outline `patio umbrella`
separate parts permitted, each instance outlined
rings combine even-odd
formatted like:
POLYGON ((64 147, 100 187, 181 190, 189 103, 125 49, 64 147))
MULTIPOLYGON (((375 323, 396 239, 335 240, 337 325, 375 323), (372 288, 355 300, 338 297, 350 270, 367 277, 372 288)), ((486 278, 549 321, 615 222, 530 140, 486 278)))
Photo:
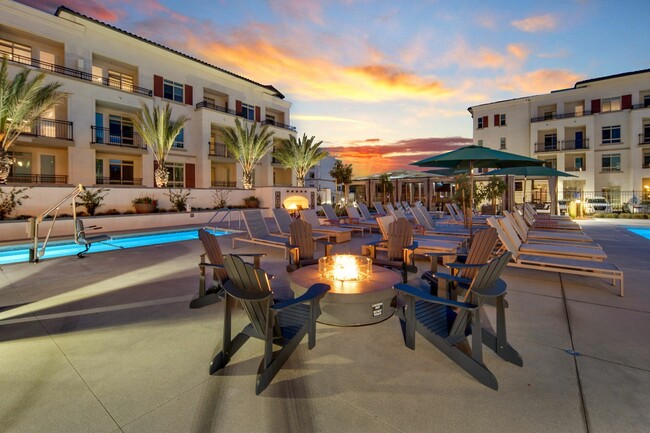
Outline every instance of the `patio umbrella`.
MULTIPOLYGON (((412 165, 423 167, 441 167, 457 169, 468 169, 470 178, 470 203, 473 208, 473 168, 502 168, 535 165, 542 165, 543 161, 523 156, 475 145, 470 145, 412 163, 412 165)), ((472 217, 469 221, 470 237, 472 234, 472 217)))
MULTIPOLYGON (((509 175, 524 176, 523 196, 525 201, 526 182, 527 176, 550 177, 556 178, 559 177, 578 177, 569 173, 563 172, 550 167, 542 166, 521 166, 517 167, 511 167, 495 170, 494 170, 485 174, 489 176, 494 175, 509 175)), ((557 186, 557 180, 554 184, 552 199, 552 208, 555 209, 557 205, 557 193, 555 190, 557 186)))

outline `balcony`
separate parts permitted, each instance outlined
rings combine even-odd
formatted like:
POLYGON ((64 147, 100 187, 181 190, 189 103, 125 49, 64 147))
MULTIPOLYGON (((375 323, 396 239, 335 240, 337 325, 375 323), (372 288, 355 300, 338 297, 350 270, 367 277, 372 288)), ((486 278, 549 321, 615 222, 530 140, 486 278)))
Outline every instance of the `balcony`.
POLYGON ((588 109, 581 114, 577 114, 574 112, 570 113, 556 114, 538 117, 531 118, 531 123, 544 121, 562 119, 569 118, 580 117, 593 114, 588 109))
POLYGON ((35 68, 83 80, 137 94, 152 97, 152 90, 140 87, 117 80, 99 76, 93 75, 89 73, 58 65, 41 61, 39 60, 14 54, 9 57, 10 62, 31 66, 35 68))
POLYGON ((122 130, 119 131, 115 130, 111 131, 111 128, 91 126, 92 132, 91 143, 132 148, 137 149, 147 149, 147 145, 139 134, 135 132, 122 130))
POLYGON ((56 175, 34 174, 14 174, 7 177, 7 182, 12 183, 17 183, 24 184, 29 183, 33 183, 68 184, 68 175, 56 175))
POLYGON ((639 134, 639 145, 646 145, 650 144, 650 135, 643 134, 639 134))
POLYGON ((96 177, 96 185, 118 185, 137 186, 141 186, 143 178, 123 179, 119 179, 107 177, 96 177))
POLYGON ((232 157, 229 153, 227 146, 225 144, 213 142, 209 142, 209 156, 214 156, 228 158, 232 158, 232 157))
POLYGON ((564 171, 567 172, 579 172, 586 171, 586 167, 584 166, 572 166, 566 165, 564 171))
POLYGON ((295 126, 293 126, 286 124, 280 123, 273 120, 267 119, 263 121, 262 120, 262 125, 268 125, 275 126, 281 128, 290 130, 295 132, 297 130, 295 126))
POLYGON ((214 187, 234 188, 237 186, 236 181, 216 181, 216 180, 211 182, 211 186, 214 187))
POLYGON ((558 142, 538 142, 536 143, 535 144, 535 153, 548 152, 552 152, 559 151, 559 147, 557 143, 558 142))
POLYGON ((36 122, 29 129, 22 133, 24 135, 62 139, 65 140, 73 140, 73 123, 71 122, 50 119, 42 118, 37 118, 36 122))
POLYGON ((229 114, 236 115, 235 111, 233 110, 228 109, 225 107, 216 105, 216 104, 204 101, 203 101, 196 104, 195 107, 197 109, 201 108, 205 108, 229 114))
POLYGON ((562 143, 562 150, 564 151, 577 150, 589 149, 589 139, 587 138, 588 139, 578 140, 563 140, 562 143))

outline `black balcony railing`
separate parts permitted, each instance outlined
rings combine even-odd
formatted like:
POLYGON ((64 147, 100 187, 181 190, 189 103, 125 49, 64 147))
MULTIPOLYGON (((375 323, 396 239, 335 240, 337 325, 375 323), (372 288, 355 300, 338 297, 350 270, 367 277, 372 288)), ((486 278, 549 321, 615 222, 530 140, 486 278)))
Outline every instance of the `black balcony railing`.
POLYGON ((111 184, 112 185, 130 185, 141 186, 143 178, 123 179, 119 179, 107 177, 96 177, 96 184, 101 185, 111 184))
POLYGON ((264 125, 268 125, 275 126, 280 128, 287 129, 292 131, 296 131, 296 127, 290 125, 277 122, 273 120, 267 119, 261 122, 264 125))
POLYGON ((16 183, 44 183, 67 184, 68 182, 68 175, 57 175, 35 174, 12 174, 7 178, 7 182, 16 183))
POLYGON ((237 186, 236 181, 216 181, 216 180, 211 182, 211 186, 214 187, 221 187, 234 188, 237 186))
POLYGON ((566 166, 564 171, 569 172, 576 172, 585 171, 586 169, 586 167, 584 165, 580 166, 574 166, 576 165, 570 166, 568 165, 566 166))
POLYGON ((563 140, 562 143, 562 150, 573 150, 588 149, 589 147, 589 139, 587 138, 588 139, 576 140, 563 140))
POLYGON ((582 114, 577 114, 574 112, 559 114, 555 114, 536 117, 531 118, 532 123, 536 122, 552 120, 569 118, 586 116, 587 115, 591 115, 591 111, 587 110, 582 112, 582 114))
POLYGON ((536 153, 541 152, 549 152, 558 151, 559 147, 557 142, 540 142, 542 143, 537 142, 536 144, 535 142, 535 151, 536 153))
POLYGON ((648 135, 641 133, 643 134, 639 134, 639 145, 643 145, 650 144, 650 135, 648 135))
POLYGON ((635 109, 646 108, 650 107, 650 101, 644 101, 643 103, 637 104, 632 105, 632 109, 635 109))
POLYGON ((57 120, 42 118, 37 118, 37 119, 31 128, 22 133, 24 135, 28 135, 40 137, 46 137, 69 140, 73 140, 73 124, 72 122, 57 120))
POLYGON ((131 83, 111 78, 93 75, 89 73, 62 66, 23 56, 12 54, 8 57, 10 62, 27 65, 43 70, 83 80, 89 81, 109 87, 116 88, 121 90, 146 96, 152 96, 152 90, 133 85, 131 83))
POLYGON ((209 155, 211 156, 215 156, 229 158, 233 158, 230 154, 226 145, 221 143, 209 142, 210 149, 209 151, 209 155))
POLYGON ((197 103, 195 107, 195 108, 199 109, 200 108, 205 108, 221 112, 235 115, 236 114, 234 110, 231 110, 224 106, 220 106, 206 101, 202 101, 198 103, 197 103))
POLYGON ((147 145, 139 134, 131 130, 120 129, 119 131, 108 128, 91 126, 92 132, 91 143, 133 148, 142 149, 146 149, 147 145))

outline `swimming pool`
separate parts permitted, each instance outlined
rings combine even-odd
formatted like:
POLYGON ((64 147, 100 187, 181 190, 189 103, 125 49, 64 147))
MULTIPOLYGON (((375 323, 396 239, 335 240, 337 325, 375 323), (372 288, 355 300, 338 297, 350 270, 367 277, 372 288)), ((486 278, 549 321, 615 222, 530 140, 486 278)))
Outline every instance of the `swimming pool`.
MULTIPOLYGON (((94 243, 88 252, 90 254, 100 252, 154 245, 198 239, 198 229, 183 230, 119 235, 113 235, 110 241, 94 243)), ((44 255, 39 260, 75 255, 86 248, 85 247, 74 243, 71 239, 67 241, 53 241, 48 243, 44 255)), ((0 247, 0 265, 24 262, 29 262, 29 252, 30 244, 19 244, 4 247, 0 247)), ((208 229, 210 233, 220 236, 232 233, 231 231, 222 230, 208 229)))
POLYGON ((638 235, 650 240, 650 228, 642 227, 628 227, 627 230, 632 232, 638 235))

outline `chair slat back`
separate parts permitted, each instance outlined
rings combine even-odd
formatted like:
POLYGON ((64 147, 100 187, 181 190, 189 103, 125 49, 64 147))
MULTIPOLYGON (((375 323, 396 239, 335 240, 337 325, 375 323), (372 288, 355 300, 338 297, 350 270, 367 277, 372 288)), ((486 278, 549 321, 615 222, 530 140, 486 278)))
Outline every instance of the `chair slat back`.
POLYGON ((456 213, 455 209, 452 207, 451 203, 446 203, 445 206, 450 215, 453 220, 457 222, 461 222, 462 221, 458 216, 456 213))
POLYGON ((323 210, 327 219, 330 220, 338 220, 338 216, 335 211, 333 207, 329 204, 324 204, 320 206, 323 210))
POLYGON ((497 221, 501 226, 506 234, 511 240, 517 249, 518 251, 522 244, 522 242, 517 233, 506 218, 499 218, 497 221))
POLYGON ((363 219, 359 213, 359 212, 356 207, 352 206, 347 206, 346 208, 346 212, 349 218, 358 220, 362 220, 363 219))
POLYGON ((388 235, 389 225, 396 220, 392 215, 388 215, 381 217, 377 218, 377 220, 382 235, 382 239, 384 240, 388 239, 388 235))
POLYGON ((496 230, 499 238, 503 245, 505 245, 506 249, 512 254, 516 260, 519 254, 518 247, 513 243, 505 232, 502 228, 499 223, 495 217, 488 217, 486 221, 487 221, 488 225, 496 230))
MULTIPOLYGON (((487 263, 490 256, 496 245, 498 238, 498 234, 495 228, 489 227, 488 228, 478 231, 474 235, 474 237, 466 259, 466 264, 482 264, 487 263)), ((478 269, 476 268, 472 268, 468 269, 463 269, 460 274, 461 277, 472 279, 476 276, 478 269)))
POLYGON ((243 217, 249 236, 253 239, 262 239, 270 236, 268 228, 260 210, 252 210, 242 211, 243 217))
POLYGON ((412 208, 412 213, 418 224, 422 226, 427 230, 431 231, 435 229, 435 226, 430 219, 427 211, 423 207, 419 206, 414 206, 416 207, 412 208))
POLYGON ((387 203, 385 206, 385 208, 387 212, 387 214, 392 215, 395 210, 395 209, 391 203, 387 203))
MULTIPOLYGON (((198 229, 198 235, 208 259, 209 263, 216 265, 224 265, 223 255, 216 236, 215 236, 204 229, 198 229)), ((227 273, 225 269, 214 269, 214 271, 218 276, 221 282, 227 280, 227 273)))
POLYGON ((287 209, 281 208, 277 208, 272 210, 278 229, 280 233, 289 233, 289 227, 292 221, 292 219, 287 209))
POLYGON ((300 212, 301 218, 313 226, 312 227, 312 228, 316 228, 321 227, 321 224, 318 218, 316 211, 312 209, 308 209, 300 212))
POLYGON ((402 261, 404 257, 404 248, 412 244, 413 234, 413 225, 404 218, 399 218, 388 225, 387 250, 388 259, 392 261, 402 261))
POLYGON ((313 237, 312 226, 307 222, 301 219, 295 219, 290 225, 290 243, 298 247, 300 255, 299 260, 310 260, 314 259, 315 251, 315 244, 313 237))
POLYGON ((511 213, 507 211, 503 212, 505 218, 521 240, 525 242, 527 238, 527 232, 521 228, 511 213))
POLYGON ((359 203, 358 206, 359 211, 360 211, 363 218, 369 221, 373 221, 374 219, 367 206, 365 203, 359 203))

